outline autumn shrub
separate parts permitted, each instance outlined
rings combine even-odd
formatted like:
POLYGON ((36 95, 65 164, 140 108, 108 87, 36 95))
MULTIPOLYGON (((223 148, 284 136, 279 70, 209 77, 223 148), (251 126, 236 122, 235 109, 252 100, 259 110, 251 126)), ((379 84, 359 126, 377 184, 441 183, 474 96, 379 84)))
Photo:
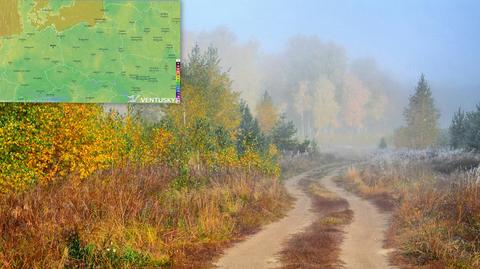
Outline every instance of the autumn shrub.
POLYGON ((241 158, 236 152, 231 132, 220 126, 215 126, 205 119, 198 119, 190 126, 173 126, 168 124, 168 119, 156 126, 145 126, 135 114, 121 115, 113 111, 105 113, 102 107, 95 105, 67 105, 7 104, 1 107, 0 124, 0 165, 1 171, 0 192, 22 191, 39 183, 47 183, 61 177, 76 175, 81 179, 85 178, 97 171, 132 163, 143 165, 166 164, 175 167, 187 167, 199 169, 216 170, 227 168, 250 167, 261 170, 273 175, 279 172, 275 161, 278 154, 272 145, 268 152, 259 154, 256 150, 241 158))
POLYGON ((85 178, 97 170, 109 167, 111 163, 117 160, 122 143, 110 121, 106 119, 100 106, 75 104, 70 105, 62 104, 0 104, 0 112, 0 192, 22 191, 38 183, 47 183, 59 177, 76 174, 81 178, 85 178))

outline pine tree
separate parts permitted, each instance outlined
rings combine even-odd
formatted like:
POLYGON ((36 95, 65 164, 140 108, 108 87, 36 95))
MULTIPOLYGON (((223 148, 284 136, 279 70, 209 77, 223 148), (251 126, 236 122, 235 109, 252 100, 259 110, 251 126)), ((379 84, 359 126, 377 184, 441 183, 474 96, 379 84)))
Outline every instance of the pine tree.
POLYGON ((282 115, 276 124, 272 131, 271 139, 273 144, 275 144, 279 150, 283 152, 288 151, 295 151, 298 143, 295 137, 297 130, 293 122, 291 121, 287 121, 285 115, 282 115))
POLYGON ((255 151, 256 152, 265 153, 268 147, 268 142, 266 138, 261 131, 257 120, 253 117, 247 104, 243 100, 240 105, 241 119, 240 125, 237 134, 237 150, 239 157, 249 150, 255 151))
POLYGON ((433 145, 436 141, 439 131, 438 126, 439 112, 435 107, 434 102, 430 88, 423 74, 422 74, 417 86, 414 95, 410 96, 408 107, 405 109, 404 114, 407 124, 407 129, 409 144, 407 147, 419 149, 427 148, 433 145))
POLYGON ((379 144, 378 148, 381 149, 387 149, 388 146, 385 138, 383 137, 382 137, 379 144))
POLYGON ((454 148, 464 148, 466 145, 466 123, 467 125, 465 112, 460 109, 454 114, 451 125, 449 129, 450 137, 450 145, 454 148))

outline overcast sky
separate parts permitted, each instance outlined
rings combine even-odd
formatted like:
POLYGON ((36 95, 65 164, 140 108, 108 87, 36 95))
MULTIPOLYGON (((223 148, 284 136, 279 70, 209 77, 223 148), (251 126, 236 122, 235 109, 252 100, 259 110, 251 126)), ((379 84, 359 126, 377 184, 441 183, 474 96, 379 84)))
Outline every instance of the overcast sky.
POLYGON ((331 41, 345 47, 350 58, 370 57, 375 59, 381 68, 388 72, 399 81, 413 89, 420 73, 424 72, 429 80, 443 115, 442 120, 443 125, 447 124, 454 110, 460 105, 471 110, 480 99, 480 1, 452 0, 405 0, 401 1, 367 0, 239 0, 235 1, 213 0, 183 0, 183 14, 184 30, 193 31, 209 31, 221 26, 225 26, 235 33, 240 41, 256 40, 264 52, 276 52, 282 49, 290 37, 298 35, 315 35, 325 41, 331 41))

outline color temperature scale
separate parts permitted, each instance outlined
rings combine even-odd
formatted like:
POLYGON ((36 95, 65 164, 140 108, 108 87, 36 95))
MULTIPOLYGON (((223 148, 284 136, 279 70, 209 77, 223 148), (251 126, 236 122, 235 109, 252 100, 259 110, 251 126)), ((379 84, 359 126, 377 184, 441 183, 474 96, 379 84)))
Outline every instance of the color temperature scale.
POLYGON ((178 59, 176 61, 176 103, 180 103, 181 99, 181 65, 181 61, 182 60, 178 59))

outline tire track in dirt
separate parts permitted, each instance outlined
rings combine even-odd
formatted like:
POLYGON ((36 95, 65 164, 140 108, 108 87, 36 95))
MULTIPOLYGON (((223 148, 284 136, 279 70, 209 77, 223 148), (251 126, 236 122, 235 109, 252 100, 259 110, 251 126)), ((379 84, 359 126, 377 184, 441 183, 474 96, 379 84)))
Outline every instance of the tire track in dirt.
POLYGON ((312 224, 318 215, 312 210, 312 202, 310 198, 301 188, 298 183, 303 178, 315 171, 330 169, 333 165, 324 165, 324 166, 291 178, 285 182, 285 186, 290 195, 295 199, 293 208, 288 212, 286 216, 279 221, 265 226, 261 231, 249 237, 243 241, 226 250, 225 254, 215 263, 216 268, 241 269, 253 269, 276 268, 280 266, 278 258, 278 254, 282 249, 283 245, 282 243, 295 234, 301 232, 307 227, 312 224))
POLYGON ((348 201, 350 209, 353 211, 353 222, 345 228, 345 237, 341 247, 341 251, 339 259, 343 262, 344 268, 351 269, 379 269, 398 268, 389 264, 388 259, 389 250, 383 248, 384 234, 388 227, 389 214, 380 212, 378 208, 370 202, 355 195, 341 188, 334 183, 332 177, 324 177, 321 182, 324 187, 331 192, 335 193, 340 197, 348 201))

